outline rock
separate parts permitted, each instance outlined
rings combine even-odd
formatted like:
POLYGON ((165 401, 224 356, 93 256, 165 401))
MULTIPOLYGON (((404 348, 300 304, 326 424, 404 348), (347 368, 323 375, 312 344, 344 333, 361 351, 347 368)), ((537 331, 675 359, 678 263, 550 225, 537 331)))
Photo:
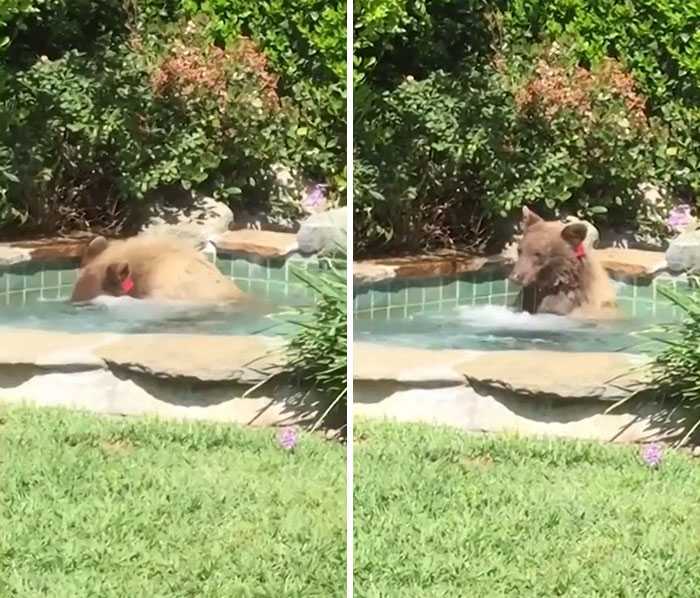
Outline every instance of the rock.
POLYGON ((683 233, 671 241, 666 252, 666 260, 668 264, 668 268, 673 272, 681 272, 685 271, 694 272, 700 270, 700 229, 683 233))
POLYGON ((650 360, 645 356, 617 353, 570 353, 543 351, 501 351, 478 356, 458 366, 469 384, 478 390, 497 391, 507 391, 522 398, 568 400, 585 399, 615 402, 628 397, 635 391, 643 390, 649 373, 642 366, 650 360), (543 366, 548 373, 542 377, 543 366))
POLYGON ((283 341, 279 339, 259 336, 234 336, 182 335, 178 334, 158 335, 132 334, 117 341, 97 347, 96 353, 110 368, 117 367, 163 379, 184 379, 205 382, 237 382, 243 384, 255 384, 267 378, 269 373, 279 370, 279 349, 283 341))
POLYGON ((661 188, 651 183, 643 183, 638 186, 639 190, 642 194, 642 200, 647 204, 654 207, 662 207, 666 200, 666 192, 661 188))
POLYGON ((260 230, 285 233, 296 233, 299 227, 297 222, 289 218, 272 218, 267 214, 261 211, 249 211, 242 209, 236 211, 234 222, 230 228, 233 230, 260 230))
POLYGON ((650 278, 660 271, 666 269, 666 262, 664 253, 657 251, 650 251, 635 249, 608 248, 596 250, 595 254, 603 267, 611 274, 616 277, 645 278, 650 278))
POLYGON ((563 221, 569 224, 579 222, 584 224, 587 229, 587 234, 584 240, 584 244, 587 250, 591 250, 597 246, 600 238, 599 230, 591 223, 573 216, 569 216, 563 221))
POLYGON ((346 207, 342 207, 311 215, 303 223, 302 221, 297 237, 300 252, 306 254, 319 253, 324 254, 339 251, 346 251, 347 245, 347 211, 346 207))
POLYGON ((485 432, 512 434, 542 438, 572 438, 624 443, 661 441, 677 439, 683 434, 683 425, 663 422, 659 416, 665 407, 660 400, 631 400, 619 409, 607 412, 609 405, 599 401, 538 401, 528 397, 505 396, 501 393, 487 393, 462 385, 438 388, 413 384, 362 381, 355 383, 353 395, 353 413, 355 417, 375 419, 379 421, 417 422, 450 427, 477 433, 485 432))
POLYGON ((31 251, 27 249, 8 245, 0 246, 0 266, 9 266, 20 263, 31 261, 31 251))
POLYGON ((218 253, 239 253, 250 254, 269 258, 284 257, 298 250, 296 235, 288 233, 256 230, 236 230, 224 233, 213 238, 213 242, 217 249, 218 253))
POLYGON ((212 198, 203 196, 193 198, 191 202, 186 205, 182 201, 171 204, 163 202, 153 204, 149 209, 150 213, 146 224, 142 228, 142 232, 146 234, 172 236, 197 245, 203 245, 214 236, 228 231, 233 221, 233 213, 227 205, 212 198))
POLYGON ((91 369, 104 366, 104 362, 94 354, 96 348, 115 339, 118 335, 85 333, 81 334, 38 330, 2 330, 0 337, 0 364, 7 366, 33 366, 63 370, 91 369))
POLYGON ((181 383, 175 384, 165 380, 135 381, 104 369, 69 373, 57 372, 40 372, 18 381, 0 365, 0 403, 77 409, 100 414, 126 416, 145 416, 176 420, 212 421, 254 426, 311 426, 322 413, 323 405, 290 403, 287 392, 271 390, 270 395, 241 396, 244 389, 234 384, 195 386, 181 383))
POLYGON ((354 363, 353 379, 357 381, 394 381, 402 383, 415 383, 428 384, 432 387, 458 384, 464 382, 464 378, 456 366, 473 356, 475 352, 456 350, 444 350, 436 351, 414 348, 358 342, 353 343, 354 363))

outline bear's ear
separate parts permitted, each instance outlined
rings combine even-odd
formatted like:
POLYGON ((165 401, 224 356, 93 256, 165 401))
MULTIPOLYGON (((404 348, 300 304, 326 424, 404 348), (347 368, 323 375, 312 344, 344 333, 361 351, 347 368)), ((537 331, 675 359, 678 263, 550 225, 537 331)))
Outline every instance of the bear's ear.
POLYGON ((563 228, 561 234, 562 238, 573 247, 575 248, 585 240, 588 230, 585 224, 578 222, 567 225, 563 228))
POLYGON ((94 259, 107 248, 108 243, 106 239, 101 236, 97 236, 91 241, 85 250, 83 254, 81 262, 81 266, 83 266, 94 259))
POLYGON ((111 284, 121 287, 126 280, 130 278, 131 274, 130 265, 126 262, 116 262, 107 266, 106 273, 107 281, 111 284))
POLYGON ((522 211, 521 229, 524 231, 530 226, 542 221, 542 218, 525 206, 523 206, 522 211))

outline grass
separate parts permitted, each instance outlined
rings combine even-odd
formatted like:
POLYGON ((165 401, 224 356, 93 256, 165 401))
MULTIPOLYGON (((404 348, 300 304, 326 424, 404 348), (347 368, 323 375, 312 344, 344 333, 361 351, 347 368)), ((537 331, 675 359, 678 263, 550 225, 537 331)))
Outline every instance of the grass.
POLYGON ((572 597, 687 598, 700 596, 700 464, 681 453, 668 451, 659 470, 652 470, 641 461, 638 448, 569 441, 535 441, 510 437, 470 436, 452 430, 416 425, 358 422, 355 427, 354 470, 355 537, 354 541, 355 595, 359 598, 422 597, 572 597))
POLYGON ((225 425, 165 423, 152 420, 109 419, 57 410, 2 408, 0 412, 0 594, 1 598, 224 597, 345 597, 345 447, 311 435, 301 435, 296 451, 288 453, 279 448, 273 431, 245 429, 225 425))

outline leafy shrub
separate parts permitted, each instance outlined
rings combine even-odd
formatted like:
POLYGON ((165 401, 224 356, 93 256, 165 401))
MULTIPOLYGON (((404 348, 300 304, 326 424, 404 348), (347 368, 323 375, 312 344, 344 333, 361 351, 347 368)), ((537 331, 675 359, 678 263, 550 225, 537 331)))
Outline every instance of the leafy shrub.
POLYGON ((299 330, 289 343, 287 351, 287 369, 292 372, 305 387, 317 391, 329 403, 324 417, 340 418, 344 423, 347 403, 347 291, 346 272, 335 267, 330 260, 326 260, 327 268, 319 275, 312 276, 302 271, 295 271, 296 275, 306 286, 314 291, 317 297, 314 306, 303 311, 299 317, 293 319, 299 330))
POLYGON ((246 0, 182 0, 182 11, 190 16, 207 15, 209 24, 207 28, 210 38, 221 44, 244 35, 254 41, 269 59, 272 68, 280 74, 279 93, 291 98, 298 110, 298 126, 288 142, 296 146, 291 154, 303 154, 307 172, 311 178, 329 183, 331 195, 343 197, 345 189, 345 172, 346 156, 343 148, 346 125, 346 22, 345 2, 336 1, 330 3, 319 0, 291 0, 250 2, 246 0))
POLYGON ((661 214, 672 198, 694 204, 700 192, 700 109, 698 105, 700 85, 697 7, 675 0, 636 3, 526 0, 517 3, 444 0, 370 0, 357 4, 356 47, 359 72, 356 93, 356 239, 362 252, 461 246, 479 249, 489 235, 498 237, 500 217, 516 212, 523 203, 535 204, 551 215, 572 212, 595 219, 598 224, 636 226, 638 236, 657 238, 663 230, 661 214), (645 201, 642 186, 654 185, 662 189, 662 201, 652 206, 645 201), (473 222, 484 224, 477 234, 469 232, 473 222), (559 47, 558 55, 540 50, 559 47))
POLYGON ((585 64, 592 64, 610 56, 619 56, 634 76, 644 94, 651 98, 656 108, 673 98, 682 98, 689 101, 698 101, 700 90, 700 7, 696 1, 672 0, 644 0, 622 3, 612 0, 595 1, 583 0, 525 0, 512 4, 504 14, 504 29, 511 40, 552 40, 566 35, 580 60, 585 64))
POLYGON ((697 197, 700 193, 700 144, 700 107, 700 5, 682 0, 646 0, 622 3, 611 0, 592 2, 588 0, 527 0, 512 4, 503 14, 503 29, 511 44, 544 40, 554 40, 564 36, 582 65, 596 64, 606 57, 617 57, 634 78, 638 88, 649 100, 647 108, 649 115, 660 118, 670 129, 669 137, 657 145, 661 173, 670 189, 684 197, 697 197))
POLYGON ((0 17, 0 36, 4 30, 10 41, 6 59, 15 68, 28 66, 39 56, 44 55, 52 59, 58 58, 69 49, 85 52, 90 52, 98 46, 102 37, 106 35, 123 38, 127 36, 130 21, 128 7, 128 3, 121 0, 37 0, 25 2, 22 10, 14 12, 5 22, 0 17))
POLYGON ((566 54, 549 49, 534 60, 498 55, 486 64, 465 65, 458 74, 438 71, 419 81, 409 77, 393 90, 384 92, 371 113, 358 124, 358 166, 355 229, 360 251, 376 251, 388 246, 412 250, 460 246, 475 250, 483 249, 498 221, 528 204, 551 216, 565 212, 614 224, 649 220, 648 210, 641 200, 643 183, 655 182, 656 157, 652 141, 660 134, 658 125, 645 118, 644 98, 637 93, 632 79, 616 61, 607 60, 589 70, 568 62, 566 54))
MULTIPOLYGON (((10 166, 2 169, 11 178, 5 195, 10 209, 17 217, 4 225, 20 224, 43 231, 91 227, 119 229, 137 214, 139 205, 163 191, 192 188, 233 202, 242 196, 259 206, 267 207, 273 217, 278 214, 293 215, 300 209, 293 202, 269 204, 281 196, 273 193, 276 178, 271 166, 290 145, 289 156, 296 148, 287 142, 296 122, 294 110, 276 96, 275 77, 267 68, 265 59, 249 41, 241 38, 226 49, 217 48, 202 38, 201 31, 191 24, 171 31, 166 43, 161 36, 132 37, 129 43, 114 49, 108 40, 88 56, 72 49, 56 60, 44 59, 13 77, 2 104, 14 117, 4 128, 0 143, 11 150, 10 166)), ((303 156, 291 163, 303 170, 303 156)))
POLYGON ((319 14, 298 12, 295 31, 291 31, 276 4, 232 7, 229 3, 206 7, 213 20, 198 17, 190 31, 183 25, 195 2, 177 0, 158 2, 150 0, 49 0, 21 3, 0 9, 0 37, 6 35, 12 42, 0 58, 0 230, 50 233, 78 228, 94 228, 109 232, 127 231, 138 219, 141 208, 158 196, 172 197, 191 189, 234 203, 245 201, 245 209, 266 211, 269 220, 288 222, 300 215, 299 200, 306 184, 325 183, 330 203, 340 200, 344 191, 344 84, 338 75, 339 39, 344 46, 344 31, 331 27, 344 14, 341 7, 324 7, 318 28, 319 14), (292 173, 293 185, 283 181, 285 169, 292 173))

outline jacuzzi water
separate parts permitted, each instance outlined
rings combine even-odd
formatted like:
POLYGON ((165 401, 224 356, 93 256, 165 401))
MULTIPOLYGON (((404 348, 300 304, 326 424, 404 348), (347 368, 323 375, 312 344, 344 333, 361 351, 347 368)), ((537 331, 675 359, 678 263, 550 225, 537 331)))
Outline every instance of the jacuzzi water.
POLYGON ((20 307, 0 306, 0 328, 25 328, 69 332, 102 332, 154 334, 162 333, 235 335, 263 334, 268 335, 285 335, 293 328, 286 320, 290 308, 308 303, 308 298, 290 297, 283 300, 261 299, 252 305, 230 306, 200 306, 183 303, 140 300, 127 297, 100 297, 90 304, 74 305, 66 301, 44 301, 20 307))
POLYGON ((612 321, 582 321, 562 316, 516 312, 507 306, 462 306, 439 312, 428 311, 397 319, 370 319, 361 316, 355 319, 354 328, 355 339, 359 341, 406 346, 429 349, 491 350, 541 350, 589 352, 602 351, 652 352, 658 349, 660 344, 651 340, 646 332, 655 326, 669 323, 669 318, 641 318, 628 316, 612 321))

